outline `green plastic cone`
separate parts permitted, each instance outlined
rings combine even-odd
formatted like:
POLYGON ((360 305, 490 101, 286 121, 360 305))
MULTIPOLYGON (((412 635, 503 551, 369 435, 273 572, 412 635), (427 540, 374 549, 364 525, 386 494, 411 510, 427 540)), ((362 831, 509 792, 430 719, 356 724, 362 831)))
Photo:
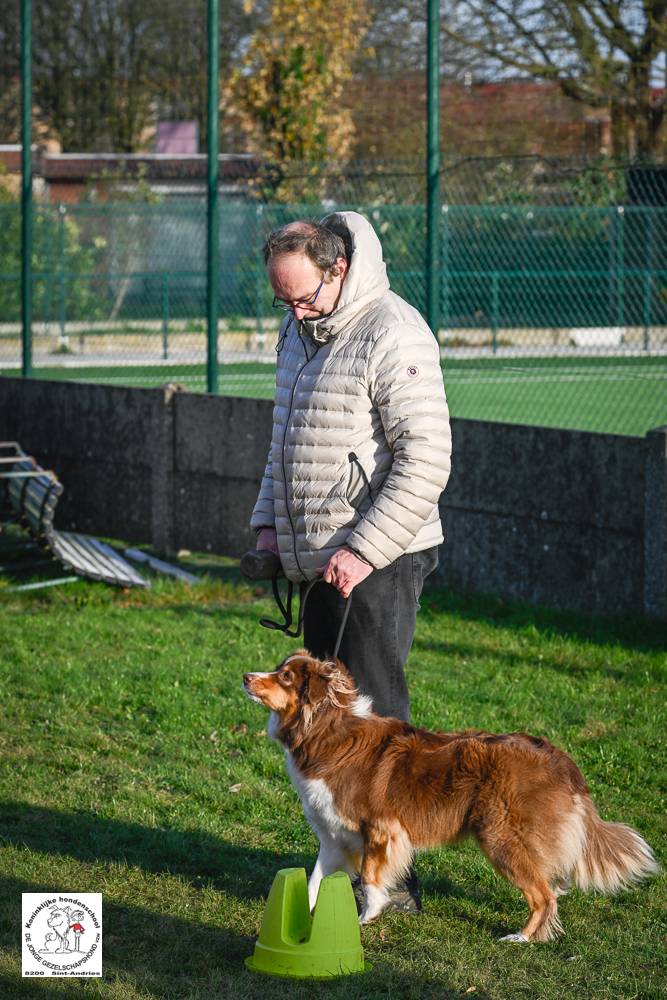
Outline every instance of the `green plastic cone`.
POLYGON ((329 978, 367 971, 370 967, 364 960, 354 896, 348 876, 341 871, 322 879, 313 916, 310 915, 305 868, 280 869, 275 878, 268 899, 259 937, 253 955, 246 959, 246 966, 253 971, 281 977, 308 978, 329 978))

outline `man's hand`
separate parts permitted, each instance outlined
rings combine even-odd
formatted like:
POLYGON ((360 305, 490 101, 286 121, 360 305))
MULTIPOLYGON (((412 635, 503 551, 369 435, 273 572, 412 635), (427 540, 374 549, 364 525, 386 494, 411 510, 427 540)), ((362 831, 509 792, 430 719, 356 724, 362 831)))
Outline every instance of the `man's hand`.
POLYGON ((277 533, 275 528, 264 527, 260 530, 257 537, 256 549, 259 550, 269 551, 279 557, 279 553, 277 539, 277 533))
POLYGON ((318 572, 322 573, 324 580, 334 586, 344 598, 348 597, 356 585, 362 582, 373 571, 373 567, 358 557, 349 549, 343 547, 335 552, 326 565, 318 572))

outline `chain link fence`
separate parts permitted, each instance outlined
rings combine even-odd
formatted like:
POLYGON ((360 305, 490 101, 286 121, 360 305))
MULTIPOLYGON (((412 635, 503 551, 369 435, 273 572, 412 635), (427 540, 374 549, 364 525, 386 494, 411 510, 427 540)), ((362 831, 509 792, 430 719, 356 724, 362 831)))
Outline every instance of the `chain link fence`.
MULTIPOLYGON (((444 164, 441 197, 441 327, 437 332, 452 411, 455 415, 635 434, 667 422, 667 167, 628 167, 528 158, 450 161, 444 164)), ((33 356, 35 375, 152 386, 174 380, 192 389, 205 389, 206 327, 206 199, 156 195, 149 202, 133 200, 131 191, 124 201, 39 205, 34 216, 33 356)), ((224 393, 272 396, 276 332, 280 316, 274 311, 260 251, 268 231, 298 217, 315 218, 335 209, 353 209, 369 216, 382 242, 392 289, 422 309, 426 301, 424 179, 421 161, 355 164, 343 169, 327 166, 291 173, 295 202, 281 205, 271 201, 271 178, 260 173, 228 185, 220 210, 219 385, 224 393)), ((0 204, 0 371, 8 373, 20 366, 20 218, 17 204, 0 204)))

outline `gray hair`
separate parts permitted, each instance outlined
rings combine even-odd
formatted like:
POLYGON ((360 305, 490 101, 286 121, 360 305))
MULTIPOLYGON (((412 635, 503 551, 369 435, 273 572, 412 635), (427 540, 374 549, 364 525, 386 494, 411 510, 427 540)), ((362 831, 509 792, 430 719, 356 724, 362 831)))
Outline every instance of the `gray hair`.
POLYGON ((349 259, 344 239, 329 228, 318 223, 300 220, 285 225, 271 232, 268 237, 264 246, 264 260, 266 264, 274 258, 295 253, 304 253, 321 272, 336 273, 336 263, 339 258, 349 259))

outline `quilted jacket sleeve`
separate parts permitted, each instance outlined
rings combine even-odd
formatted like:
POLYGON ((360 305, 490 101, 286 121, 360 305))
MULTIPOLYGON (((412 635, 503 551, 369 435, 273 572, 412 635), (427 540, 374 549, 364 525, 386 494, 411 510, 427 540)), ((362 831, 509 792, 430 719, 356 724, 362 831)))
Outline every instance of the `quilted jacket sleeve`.
POLYGON ((392 465, 369 510, 345 543, 377 569, 385 567, 405 552, 421 528, 431 518, 450 474, 451 432, 437 342, 428 328, 415 325, 401 324, 381 333, 375 344, 368 363, 368 385, 372 403, 380 415, 386 439, 393 456, 392 465))
POLYGON ((263 527, 273 527, 275 524, 271 454, 269 451, 269 457, 262 480, 259 493, 251 517, 250 525, 252 530, 258 530, 263 527))
MULTIPOLYGON (((274 496, 272 470, 272 446, 270 444, 268 458, 257 499, 251 516, 250 525, 251 529, 256 531, 263 527, 275 527, 274 496)), ((280 325, 278 336, 278 368, 280 365, 280 347, 288 330, 291 320, 291 314, 285 316, 280 325)), ((275 430, 276 411, 274 407, 273 421, 275 430)))

